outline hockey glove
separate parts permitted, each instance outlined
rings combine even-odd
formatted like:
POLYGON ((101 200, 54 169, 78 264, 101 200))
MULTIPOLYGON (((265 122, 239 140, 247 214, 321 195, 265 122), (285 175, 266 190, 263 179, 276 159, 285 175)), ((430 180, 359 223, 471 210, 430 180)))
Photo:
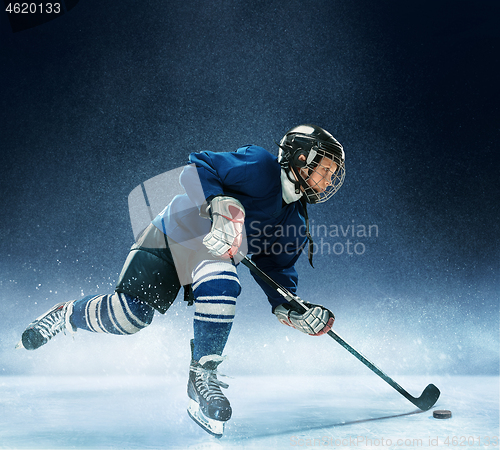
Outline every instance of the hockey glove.
POLYGON ((235 256, 242 242, 243 236, 243 229, 245 214, 244 206, 235 198, 224 196, 217 196, 212 199, 208 208, 212 223, 211 231, 203 238, 203 243, 212 255, 224 258, 229 258, 235 256))
POLYGON ((303 302, 308 309, 307 311, 302 314, 293 309, 293 308, 290 304, 286 303, 280 305, 274 309, 274 313, 280 322, 288 326, 290 326, 304 333, 314 336, 319 336, 326 333, 331 330, 335 318, 332 312, 322 306, 303 302))

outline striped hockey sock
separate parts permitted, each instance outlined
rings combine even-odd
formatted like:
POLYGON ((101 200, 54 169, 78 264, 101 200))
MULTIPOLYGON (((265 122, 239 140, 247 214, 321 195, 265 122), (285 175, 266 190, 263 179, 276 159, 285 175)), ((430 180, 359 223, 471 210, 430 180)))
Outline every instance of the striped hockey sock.
POLYGON ((122 293, 116 293, 109 295, 88 296, 75 301, 71 318, 71 323, 78 328, 87 330, 92 332, 107 333, 119 335, 127 335, 136 333, 151 323, 155 311, 152 307, 138 299, 122 293))
POLYGON ((228 262, 211 260, 200 263, 193 272, 193 293, 195 298, 194 339, 193 359, 199 361, 201 357, 208 355, 221 355, 229 335, 234 317, 235 312, 236 298, 242 292, 235 266, 228 262))

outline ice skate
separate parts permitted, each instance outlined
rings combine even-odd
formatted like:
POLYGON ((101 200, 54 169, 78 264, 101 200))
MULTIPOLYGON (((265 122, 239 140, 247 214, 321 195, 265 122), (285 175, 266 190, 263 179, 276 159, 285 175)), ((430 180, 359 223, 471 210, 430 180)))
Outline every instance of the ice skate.
POLYGON ((72 313, 74 301, 57 304, 48 311, 30 323, 22 335, 21 339, 16 346, 16 349, 24 348, 28 350, 34 350, 45 344, 57 334, 61 331, 65 331, 76 332, 76 328, 71 324, 69 319, 72 313))
POLYGON ((188 413, 191 418, 206 431, 218 438, 222 437, 224 429, 224 424, 231 418, 232 410, 229 401, 224 395, 220 388, 228 388, 227 384, 222 382, 217 379, 217 366, 223 361, 223 357, 216 355, 209 355, 201 358, 199 362, 192 361, 190 368, 188 387, 188 395, 190 398, 188 409, 188 413))

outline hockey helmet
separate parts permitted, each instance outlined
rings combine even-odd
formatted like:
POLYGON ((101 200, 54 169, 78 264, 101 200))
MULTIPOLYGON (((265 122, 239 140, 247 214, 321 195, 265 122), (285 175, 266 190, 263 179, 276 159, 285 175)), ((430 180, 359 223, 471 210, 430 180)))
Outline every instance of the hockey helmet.
POLYGON ((343 183, 345 175, 345 154, 342 146, 329 132, 318 126, 306 124, 295 127, 288 131, 278 144, 280 148, 278 156, 278 161, 287 173, 291 181, 295 182, 297 193, 302 186, 307 203, 323 203, 336 193, 343 183), (332 160, 336 165, 336 170, 332 172, 332 160), (324 180, 321 176, 317 174, 324 174, 324 180))

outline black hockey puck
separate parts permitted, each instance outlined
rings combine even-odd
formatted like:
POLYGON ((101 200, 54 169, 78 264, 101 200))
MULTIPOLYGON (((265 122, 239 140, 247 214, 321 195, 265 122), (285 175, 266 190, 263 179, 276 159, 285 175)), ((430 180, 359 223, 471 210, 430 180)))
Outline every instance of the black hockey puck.
POLYGON ((433 411, 433 417, 439 419, 447 419, 452 417, 452 414, 450 410, 437 410, 433 411))

